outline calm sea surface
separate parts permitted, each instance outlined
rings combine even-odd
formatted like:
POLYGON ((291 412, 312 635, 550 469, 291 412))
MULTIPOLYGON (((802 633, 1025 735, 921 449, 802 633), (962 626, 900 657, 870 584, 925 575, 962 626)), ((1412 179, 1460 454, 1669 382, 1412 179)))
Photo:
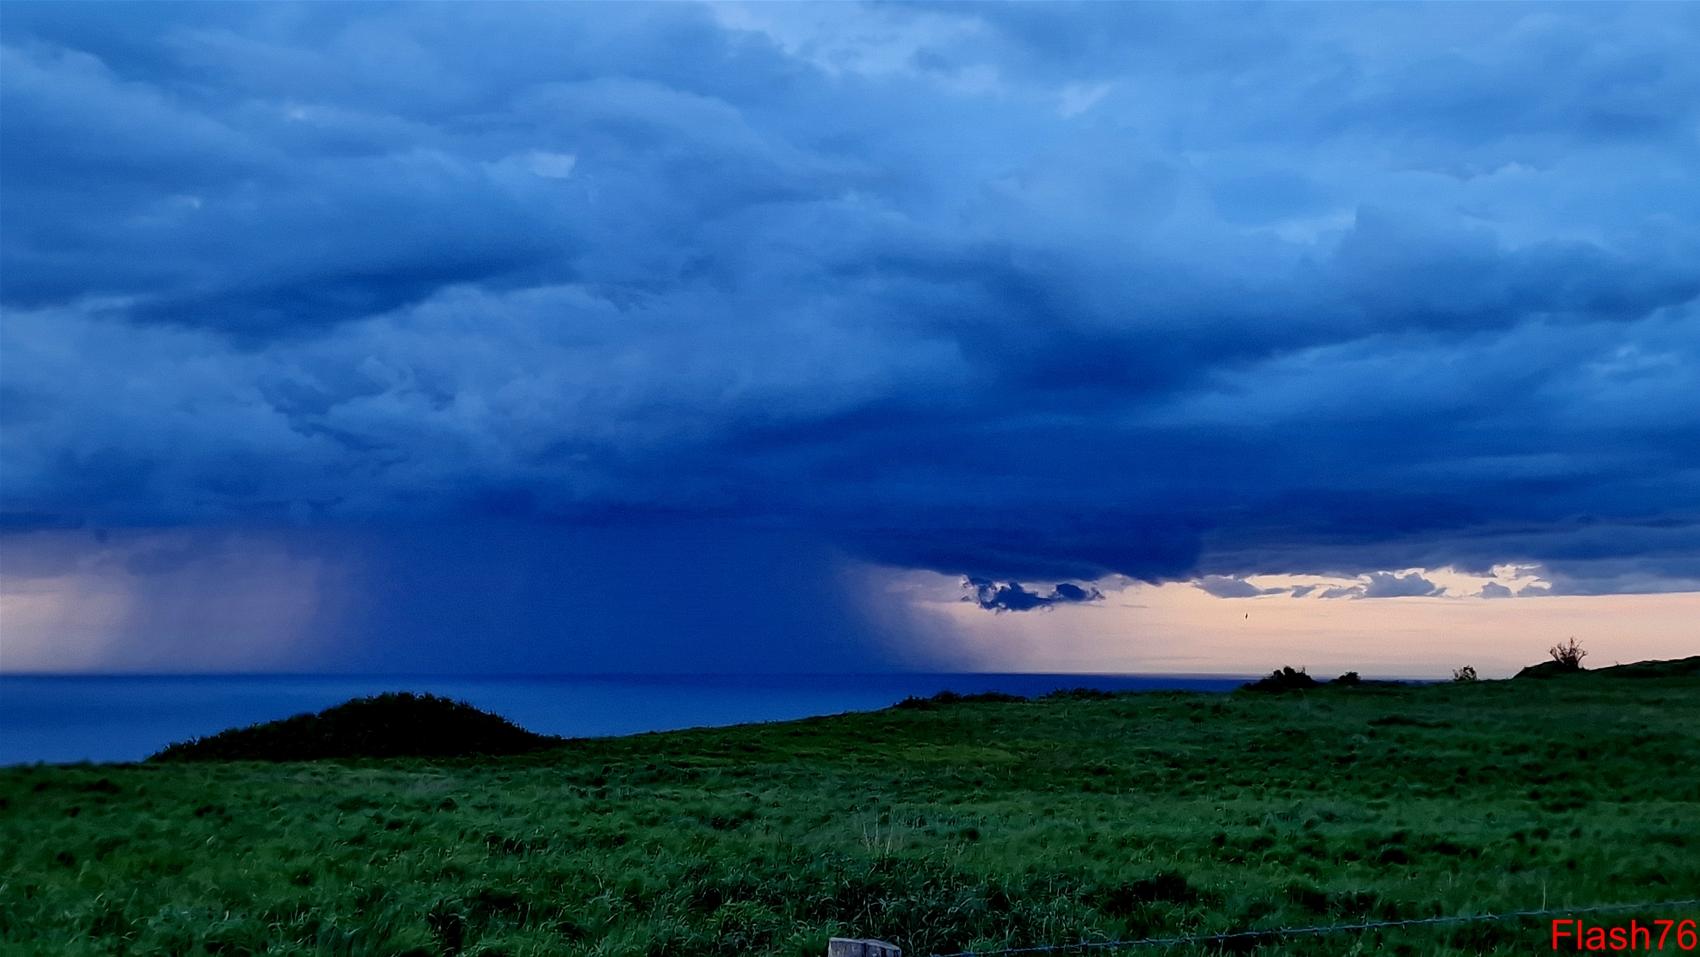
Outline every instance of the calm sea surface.
POLYGON ((388 691, 427 692, 464 700, 535 731, 573 737, 609 735, 776 720, 882 708, 913 695, 924 696, 945 690, 963 693, 998 691, 1031 696, 1065 688, 1086 687, 1107 690, 1231 690, 1245 678, 1205 677, 1002 674, 885 674, 855 675, 477 677, 399 676, 0 676, 0 763, 139 760, 174 741, 332 706, 350 698, 388 691))

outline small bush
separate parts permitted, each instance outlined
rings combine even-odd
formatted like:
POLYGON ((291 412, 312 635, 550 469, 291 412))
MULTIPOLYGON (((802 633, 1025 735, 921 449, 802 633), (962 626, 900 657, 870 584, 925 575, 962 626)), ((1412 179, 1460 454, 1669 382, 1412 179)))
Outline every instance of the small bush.
POLYGON ((1278 692, 1310 689, 1317 687, 1318 683, 1301 668, 1296 670, 1288 665, 1263 678, 1243 686, 1244 690, 1278 692))
POLYGON ((1355 671, 1350 671, 1340 675, 1333 680, 1330 684, 1344 686, 1356 686, 1362 684, 1362 680, 1359 674, 1355 671))
POLYGON ((1459 683, 1474 682, 1478 680, 1478 675, 1473 666, 1466 665, 1454 671, 1452 680, 1459 683))
POLYGON ((1108 700, 1118 696, 1113 692, 1085 687, 1079 687, 1070 689, 1060 689, 1041 696, 1041 700, 1108 700))
POLYGON ((1549 654, 1553 660, 1565 670, 1581 670, 1581 660, 1589 653, 1578 644, 1575 638, 1571 637, 1567 643, 1556 644, 1549 650, 1549 654))
POLYGON ((970 703, 999 703, 1022 702, 1028 700, 1024 697, 1003 692, 994 691, 966 694, 945 690, 926 698, 911 696, 899 702, 895 707, 903 709, 918 710, 929 710, 940 706, 970 703))

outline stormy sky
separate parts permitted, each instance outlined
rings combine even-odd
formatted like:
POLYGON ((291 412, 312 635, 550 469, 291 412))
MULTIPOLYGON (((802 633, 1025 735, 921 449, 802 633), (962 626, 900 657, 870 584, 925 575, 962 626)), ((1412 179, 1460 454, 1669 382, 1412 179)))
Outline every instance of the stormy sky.
MULTIPOLYGON (((1249 621, 1245 607, 1458 609, 1464 620, 1569 599, 1680 601, 1700 590, 1700 6, 1510 5, 9 4, 0 14, 0 550, 5 669, 843 670, 997 664, 987 645, 1016 627, 1112 637, 1185 660, 1186 627, 1104 614, 1152 591, 1249 621)), ((1044 634, 1023 636, 1023 667, 1044 665, 1044 634)))

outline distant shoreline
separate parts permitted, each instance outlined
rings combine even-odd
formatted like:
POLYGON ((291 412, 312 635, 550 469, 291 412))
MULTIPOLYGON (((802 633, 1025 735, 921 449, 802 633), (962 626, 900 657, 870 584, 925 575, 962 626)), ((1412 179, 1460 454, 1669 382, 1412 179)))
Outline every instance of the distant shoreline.
POLYGON ((878 710, 908 698, 950 691, 968 694, 993 691, 1029 696, 1078 687, 1110 691, 1230 691, 1255 676, 958 673, 899 673, 833 674, 514 676, 215 674, 159 675, 0 675, 0 765, 137 761, 174 742, 326 708, 354 698, 391 691, 430 693, 465 701, 541 733, 580 738, 739 725, 878 710))

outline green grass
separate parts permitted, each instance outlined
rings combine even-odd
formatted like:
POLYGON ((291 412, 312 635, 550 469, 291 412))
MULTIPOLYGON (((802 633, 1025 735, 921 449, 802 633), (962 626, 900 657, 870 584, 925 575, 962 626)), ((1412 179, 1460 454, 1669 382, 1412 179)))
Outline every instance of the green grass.
MULTIPOLYGON (((917 956, 944 950, 1700 896, 1700 675, 1636 678, 1584 674, 1544 680, 1391 688, 1366 685, 1281 694, 1146 694, 944 704, 798 722, 575 742, 541 753, 471 760, 396 759, 308 763, 165 763, 0 769, 0 951, 10 954, 777 954, 821 956, 828 935, 885 937, 917 956)), ((1342 934, 1260 947, 1268 954, 1529 953, 1547 950, 1546 924, 1530 922, 1342 934)))

